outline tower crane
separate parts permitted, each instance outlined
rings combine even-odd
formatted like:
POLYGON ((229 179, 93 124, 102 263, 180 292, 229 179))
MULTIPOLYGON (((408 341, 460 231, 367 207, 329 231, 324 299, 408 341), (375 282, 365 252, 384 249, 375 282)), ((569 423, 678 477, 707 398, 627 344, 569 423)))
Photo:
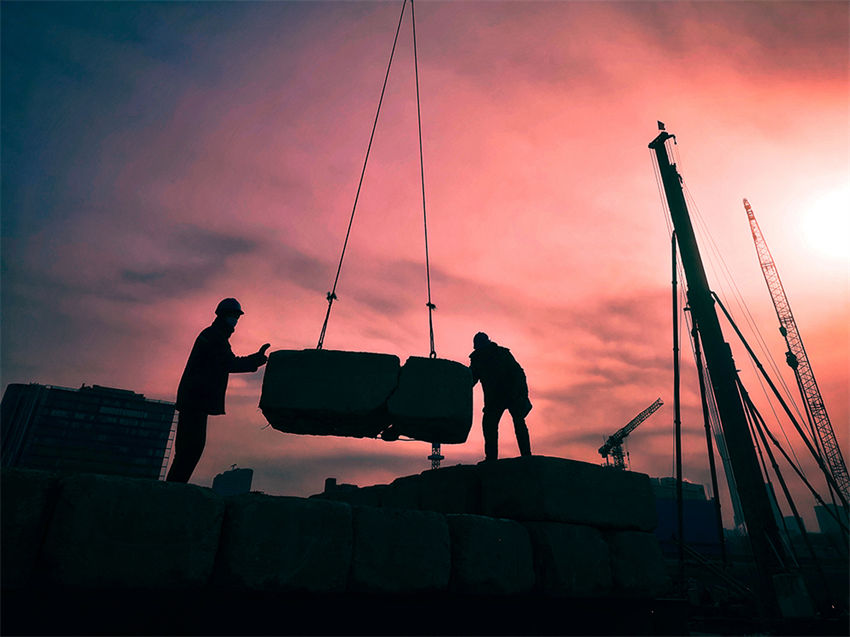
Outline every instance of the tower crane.
POLYGON ((623 443, 625 438, 636 428, 658 409, 664 404, 659 397, 655 402, 641 412, 627 424, 615 433, 609 437, 603 446, 599 448, 598 452, 606 461, 607 466, 609 453, 613 459, 613 468, 625 470, 625 463, 623 449, 623 443))
POLYGON ((786 362, 793 370, 806 405, 807 415, 811 428, 818 436, 826 464, 832 473, 835 482, 845 499, 850 499, 850 478, 809 361, 786 295, 775 264, 748 200, 744 197, 743 202, 749 221, 760 265, 775 308, 780 325, 779 329, 787 344, 786 362))

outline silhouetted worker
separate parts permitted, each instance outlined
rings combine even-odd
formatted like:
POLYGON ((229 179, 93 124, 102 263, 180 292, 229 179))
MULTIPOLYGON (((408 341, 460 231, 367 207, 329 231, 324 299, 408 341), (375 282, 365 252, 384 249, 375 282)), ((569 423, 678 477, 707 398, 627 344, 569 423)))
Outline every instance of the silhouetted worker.
POLYGON ((208 416, 225 414, 225 395, 229 373, 240 372, 254 372, 268 361, 265 352, 271 344, 264 344, 256 353, 242 357, 234 356, 229 341, 239 318, 244 313, 237 299, 226 298, 219 303, 215 311, 216 319, 198 335, 190 354, 177 391, 176 408, 179 412, 173 463, 167 475, 167 481, 187 483, 204 451, 208 416))
POLYGON ((496 460, 498 456, 498 426, 504 411, 508 410, 512 417, 519 450, 522 456, 531 456, 529 435, 525 419, 532 407, 528 397, 527 381, 524 371, 508 349, 490 340, 487 334, 480 332, 475 335, 473 340, 474 350, 470 355, 470 369, 472 373, 473 386, 480 380, 482 385, 484 400, 482 426, 485 443, 485 461, 496 460))

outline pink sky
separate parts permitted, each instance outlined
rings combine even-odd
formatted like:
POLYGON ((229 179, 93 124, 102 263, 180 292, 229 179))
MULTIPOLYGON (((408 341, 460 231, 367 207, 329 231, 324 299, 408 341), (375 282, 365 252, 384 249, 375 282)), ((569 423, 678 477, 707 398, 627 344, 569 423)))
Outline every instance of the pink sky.
MULTIPOLYGON (((473 334, 481 329, 512 350, 526 370, 535 407, 528 419, 534 453, 599 463, 598 446, 659 396, 666 405, 629 437, 631 469, 662 477, 674 473, 669 232, 648 147, 660 118, 678 138, 679 168, 690 194, 710 282, 755 344, 741 298, 789 386, 794 386, 741 201, 749 198, 773 254, 846 459, 850 405, 850 300, 847 211, 850 207, 850 83, 848 57, 850 8, 843 2, 726 3, 416 2, 416 13, 436 347, 439 356, 467 363, 473 334)), ((401 2, 105 5, 3 5, 3 182, 2 380, 78 387, 83 382, 124 388, 172 401, 188 352, 221 297, 236 296, 247 312, 230 342, 243 355, 270 341, 273 350, 316 347, 401 6, 401 2)), ((427 356, 429 347, 411 31, 407 12, 325 341, 325 348, 427 356)), ((205 485, 233 463, 255 469, 254 488, 275 494, 307 495, 321 491, 325 476, 363 486, 426 470, 428 443, 285 435, 270 428, 257 408, 262 374, 231 376, 226 416, 211 418, 206 452, 191 481, 205 485)), ((691 349, 683 340, 684 478, 709 484, 703 427, 691 349)), ((478 388, 473 429, 465 445, 444 446, 445 464, 478 462, 483 456, 478 388)), ((743 349, 733 342, 737 366, 767 416, 771 412, 743 349)), ((508 417, 501 428, 501 455, 517 454, 508 417)), ((798 456, 819 488, 816 472, 795 440, 798 456)))

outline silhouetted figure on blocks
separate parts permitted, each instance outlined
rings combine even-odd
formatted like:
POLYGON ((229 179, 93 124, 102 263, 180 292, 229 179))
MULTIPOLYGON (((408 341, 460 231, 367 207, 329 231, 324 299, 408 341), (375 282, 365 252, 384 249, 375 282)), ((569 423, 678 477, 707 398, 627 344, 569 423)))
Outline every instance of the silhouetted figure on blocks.
POLYGON ((473 340, 474 350, 470 355, 470 369, 472 374, 473 386, 480 380, 482 385, 484 400, 482 427, 485 441, 485 461, 498 459, 498 424, 506 408, 512 417, 519 450, 522 456, 531 456, 529 435, 525 420, 532 407, 528 397, 528 387, 524 371, 508 349, 500 346, 490 340, 487 334, 480 332, 475 335, 473 340))
POLYGON ((195 342, 189 357, 177 391, 176 408, 179 412, 173 463, 166 478, 170 482, 188 482, 204 450, 208 415, 220 415, 225 413, 225 395, 229 372, 254 372, 268 360, 264 352, 271 346, 265 343, 256 353, 243 357, 234 356, 229 341, 239 318, 244 313, 236 299, 228 298, 221 301, 216 308, 216 317, 212 324, 201 332, 195 342))

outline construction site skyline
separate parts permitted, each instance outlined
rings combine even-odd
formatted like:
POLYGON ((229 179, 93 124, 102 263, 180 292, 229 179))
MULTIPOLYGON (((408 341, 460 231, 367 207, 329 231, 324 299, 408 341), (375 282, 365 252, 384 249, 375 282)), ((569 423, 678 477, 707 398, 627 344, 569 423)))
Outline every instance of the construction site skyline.
MULTIPOLYGON (((850 205, 847 6, 840 3, 425 3, 417 4, 417 40, 435 344, 438 356, 468 364, 474 333, 483 330, 522 359, 534 408, 527 420, 535 453, 601 464, 598 447, 660 395, 665 405, 628 438, 630 467, 653 476, 673 476, 669 230, 646 145, 661 118, 677 136, 679 161, 711 284, 753 342, 763 341, 798 401, 771 299, 761 273, 741 198, 751 202, 777 265, 841 448, 847 451, 850 414, 850 283, 846 211, 850 205)), ((223 297, 237 296, 246 312, 230 342, 238 355, 270 341, 271 351, 316 347, 400 8, 395 3, 123 4, 9 5, 3 6, 2 382, 126 387, 154 399, 173 401, 192 340, 223 297)), ((404 29, 398 45, 324 348, 415 356, 429 355, 413 48, 404 29)), ((428 468, 426 443, 288 435, 272 429, 258 410, 262 374, 231 377, 225 415, 211 421, 206 451, 193 481, 207 486, 220 469, 235 463, 254 469, 254 489, 303 496, 317 492, 326 476, 366 486, 428 468)), ((697 379, 690 350, 683 340, 682 405, 685 480, 709 485, 697 379)), ((446 466, 483 459, 480 392, 475 391, 473 428, 465 444, 443 446, 446 466)), ((754 397, 770 412, 745 352, 733 342, 734 358, 754 397)), ((518 455, 508 425, 501 423, 501 456, 518 455)))

